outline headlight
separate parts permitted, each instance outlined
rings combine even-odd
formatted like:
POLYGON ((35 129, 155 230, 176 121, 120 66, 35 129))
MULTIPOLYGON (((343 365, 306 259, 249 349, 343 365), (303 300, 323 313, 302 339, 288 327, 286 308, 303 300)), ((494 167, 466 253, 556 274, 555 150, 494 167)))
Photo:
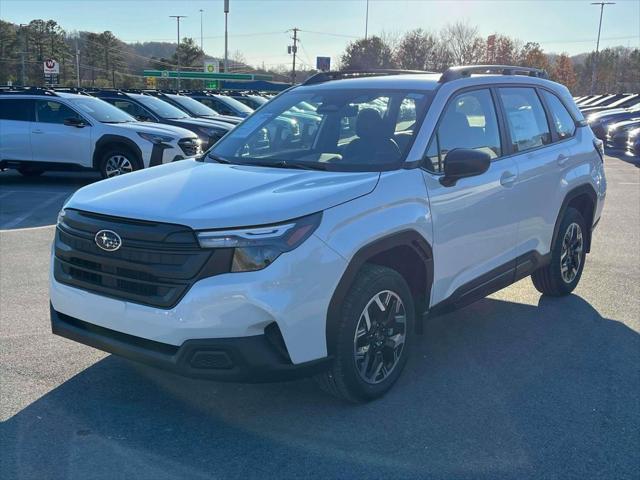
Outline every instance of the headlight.
POLYGON ((155 144, 166 143, 168 143, 174 140, 174 138, 170 136, 160 135, 141 132, 137 132, 139 136, 146 140, 147 140, 155 144))
POLYGON ((594 115, 590 115, 587 118, 587 122, 590 124, 599 122, 598 121, 598 117, 594 115))
MULTIPOLYGON (((58 226, 64 222, 64 218, 66 214, 64 207, 59 211, 57 218, 57 226, 58 226)), ((65 202, 66 204, 66 201, 65 202)))
POLYGON ((293 250, 301 244, 314 232, 321 220, 321 212, 297 220, 273 226, 215 231, 204 231, 196 233, 201 248, 234 248, 231 272, 242 272, 260 270, 271 264, 282 253, 293 250))

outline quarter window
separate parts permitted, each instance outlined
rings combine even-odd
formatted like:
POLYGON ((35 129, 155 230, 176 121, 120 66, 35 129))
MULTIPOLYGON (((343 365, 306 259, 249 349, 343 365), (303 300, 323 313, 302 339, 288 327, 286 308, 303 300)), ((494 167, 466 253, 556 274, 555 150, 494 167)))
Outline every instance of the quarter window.
POLYGON ((134 103, 129 101, 117 100, 113 100, 113 105, 123 111, 127 113, 135 118, 139 120, 143 118, 151 118, 151 115, 145 109, 138 105, 134 103))
POLYGON ((551 114, 553 123, 553 127, 559 138, 562 139, 568 138, 573 136, 576 130, 576 126, 573 118, 567 110, 566 108, 557 96, 547 91, 542 90, 542 94, 547 104, 551 114))
POLYGON ((544 109, 534 89, 530 88, 500 88, 499 92, 505 111, 512 144, 514 152, 521 152, 542 146, 551 143, 551 136, 544 109))
POLYGON ((38 122, 58 124, 64 124, 65 120, 72 119, 82 120, 82 117, 72 109, 58 102, 39 100, 36 103, 37 118, 38 122))
POLYGON ((497 117, 491 94, 487 88, 463 93, 456 96, 448 105, 430 142, 425 161, 425 169, 439 173, 443 171, 447 153, 451 150, 461 148, 479 150, 487 153, 493 159, 500 157, 502 153, 497 117))

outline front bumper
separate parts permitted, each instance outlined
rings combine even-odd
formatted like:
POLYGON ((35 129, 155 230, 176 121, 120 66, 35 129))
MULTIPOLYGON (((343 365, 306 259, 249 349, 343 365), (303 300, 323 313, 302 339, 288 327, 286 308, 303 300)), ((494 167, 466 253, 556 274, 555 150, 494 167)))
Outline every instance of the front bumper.
POLYGON ((330 361, 329 357, 294 365, 287 356, 286 351, 279 347, 277 336, 267 334, 234 338, 196 339, 185 341, 180 347, 126 334, 85 322, 58 312, 50 305, 51 324, 53 333, 77 342, 145 364, 187 377, 223 381, 248 382, 263 382, 287 380, 309 376, 324 370, 330 361))

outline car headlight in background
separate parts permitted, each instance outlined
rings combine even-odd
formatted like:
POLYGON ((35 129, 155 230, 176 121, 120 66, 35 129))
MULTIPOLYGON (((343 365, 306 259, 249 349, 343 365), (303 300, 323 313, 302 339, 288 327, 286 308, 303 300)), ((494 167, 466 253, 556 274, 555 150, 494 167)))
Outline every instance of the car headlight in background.
POLYGON ((280 254, 293 250, 305 241, 317 228, 321 219, 321 213, 318 213, 289 222, 271 226, 213 231, 203 231, 196 233, 201 248, 234 248, 231 272, 239 272, 255 271, 265 268, 278 258, 280 254))
POLYGON ((137 132, 138 135, 144 139, 156 144, 164 143, 168 143, 174 140, 174 138, 170 136, 161 135, 157 134, 153 134, 142 132, 137 132))

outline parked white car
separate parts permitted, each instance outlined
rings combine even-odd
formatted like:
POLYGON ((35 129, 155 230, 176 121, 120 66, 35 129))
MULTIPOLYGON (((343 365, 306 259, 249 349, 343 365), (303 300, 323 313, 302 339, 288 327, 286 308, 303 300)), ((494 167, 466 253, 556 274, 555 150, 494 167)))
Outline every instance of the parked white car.
POLYGON ((140 122, 128 114, 102 100, 90 96, 36 89, 0 90, 0 169, 14 168, 25 176, 37 176, 48 170, 67 170, 98 169, 105 178, 194 156, 201 153, 200 140, 191 131, 177 127, 140 122))
POLYGON ((315 374, 326 391, 353 401, 366 401, 383 395, 400 376, 423 318, 461 307, 531 275, 535 287, 545 295, 562 296, 574 291, 581 277, 594 228, 601 216, 606 190, 602 142, 596 139, 565 87, 546 79, 544 71, 522 67, 454 67, 442 75, 395 72, 322 73, 276 97, 219 141, 200 161, 183 161, 84 187, 74 194, 60 214, 51 263, 51 317, 53 333, 126 357, 188 376, 224 380, 261 381, 315 374), (304 102, 314 105, 321 120, 310 142, 290 141, 257 147, 264 130, 304 102), (347 117, 355 131, 341 129, 347 117))

